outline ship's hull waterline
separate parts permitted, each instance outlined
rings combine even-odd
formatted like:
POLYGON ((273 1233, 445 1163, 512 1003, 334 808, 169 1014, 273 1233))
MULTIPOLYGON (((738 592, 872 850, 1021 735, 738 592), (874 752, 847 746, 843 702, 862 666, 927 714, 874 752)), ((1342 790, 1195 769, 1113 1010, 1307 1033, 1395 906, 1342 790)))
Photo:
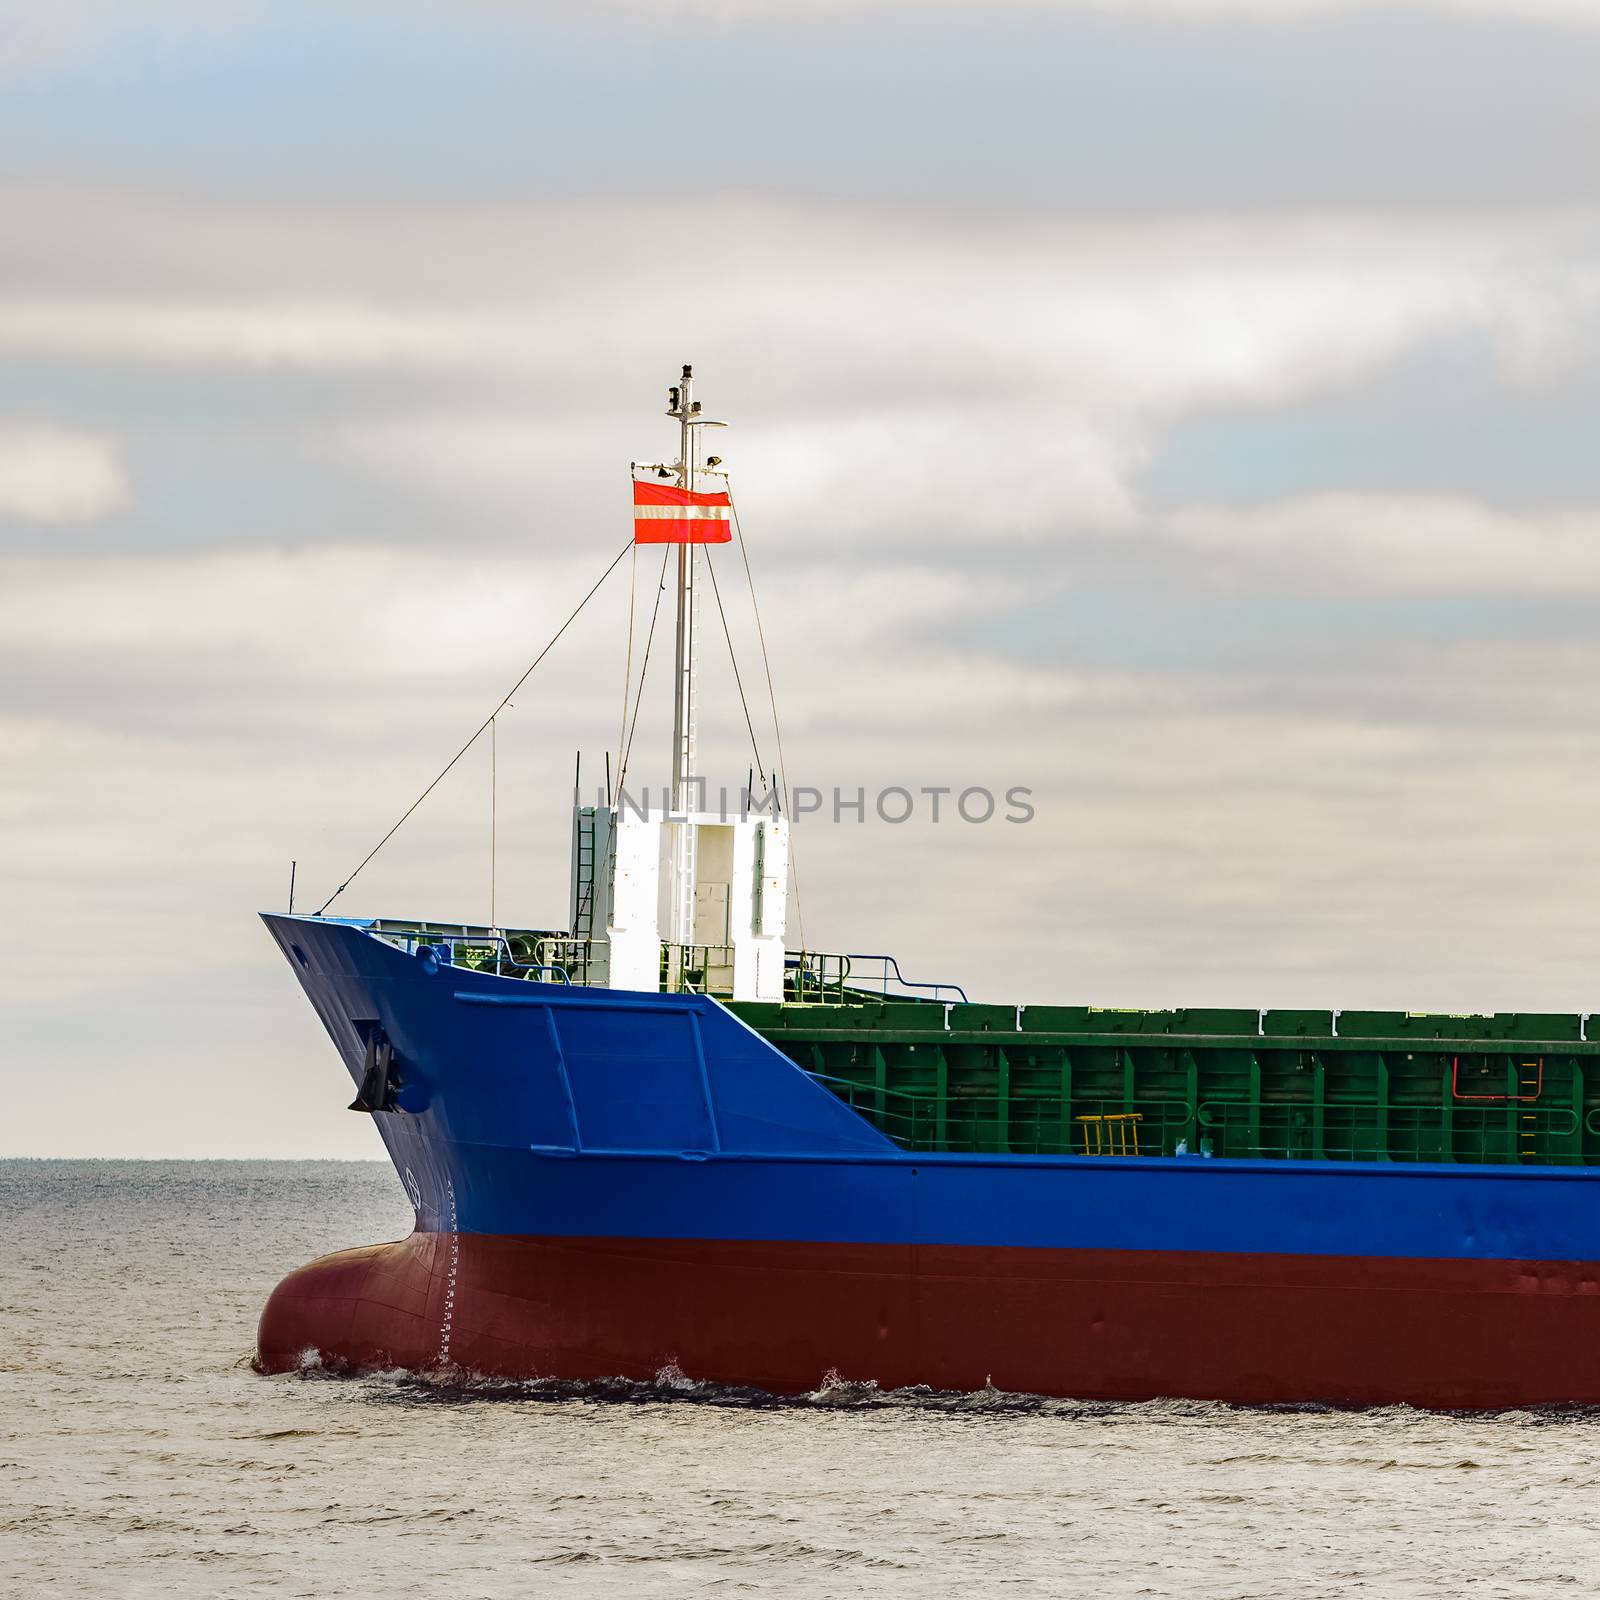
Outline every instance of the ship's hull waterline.
POLYGON ((266 1372, 332 1363, 358 1368, 457 1369, 507 1378, 656 1379, 662 1372, 783 1394, 813 1391, 834 1375, 890 1388, 995 1389, 1078 1398, 1137 1401, 1171 1396, 1245 1403, 1409 1404, 1439 1408, 1505 1408, 1557 1403, 1600 1404, 1600 1286, 1593 1269, 1560 1263, 964 1247, 416 1234, 401 1242, 338 1253, 289 1276, 274 1293, 261 1320, 258 1361, 266 1372))
POLYGON ((620 994, 504 979, 406 955, 350 923, 272 916, 266 919, 359 1085, 378 1029, 393 1054, 397 1109, 373 1116, 417 1211, 417 1231, 404 1241, 343 1252, 295 1272, 272 1294, 259 1328, 259 1365, 280 1372, 307 1361, 425 1369, 445 1366, 511 1377, 651 1379, 669 1365, 693 1379, 786 1392, 812 1391, 831 1374, 884 1387, 984 1388, 1106 1399, 1160 1398, 1486 1408, 1600 1400, 1600 1170, 1375 1163, 923 1154, 902 1150, 725 1009, 700 997, 620 994))

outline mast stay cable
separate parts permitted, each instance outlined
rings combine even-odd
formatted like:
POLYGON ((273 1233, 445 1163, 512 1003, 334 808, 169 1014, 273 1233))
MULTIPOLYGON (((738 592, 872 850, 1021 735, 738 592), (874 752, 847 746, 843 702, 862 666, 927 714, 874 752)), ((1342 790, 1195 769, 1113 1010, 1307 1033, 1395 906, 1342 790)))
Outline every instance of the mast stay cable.
POLYGON ((728 622, 722 602, 709 547, 705 553, 707 571, 710 577, 714 596, 729 652, 734 678, 751 743, 757 772, 766 772, 767 768, 760 754, 759 747, 742 681, 736 654, 728 622))
POLYGON ((631 678, 631 666, 634 638, 638 556, 638 546, 635 538, 630 573, 628 622, 621 720, 619 728, 618 756, 619 784, 620 789, 623 745, 626 739, 631 678))
MULTIPOLYGON (((639 681, 633 693, 631 723, 628 716, 631 664, 632 609, 633 600, 630 595, 630 668, 625 680, 623 719, 625 740, 619 742, 616 793, 615 799, 619 814, 624 804, 626 771, 645 686, 662 595, 665 589, 666 570, 671 551, 670 545, 664 550, 650 623, 646 638, 639 681)), ((609 829, 605 864, 602 873, 602 880, 608 880, 615 863, 616 831, 614 827, 609 829)), ((637 563, 637 544, 635 544, 635 584, 637 563)))
MULTIPOLYGON (((730 478, 728 484, 729 506, 746 574, 768 690, 779 764, 779 775, 784 795, 790 794, 770 661, 759 611, 748 552, 730 478)), ((789 860, 794 885, 796 920, 802 948, 806 947, 799 876, 793 829, 791 827, 789 841, 789 860)))
POLYGON ((620 795, 627 768, 645 685, 662 594, 665 589, 665 574, 672 547, 669 545, 663 552, 661 572, 659 576, 655 602, 647 635, 640 677, 634 697, 632 720, 628 728, 626 743, 622 750, 619 762, 618 790, 620 795))
POLYGON ((622 548, 529 666, 491 712, 402 815, 315 913, 319 917, 341 895, 454 767, 498 716, 546 657, 610 575, 622 562, 635 543, 631 536, 628 544, 622 548))

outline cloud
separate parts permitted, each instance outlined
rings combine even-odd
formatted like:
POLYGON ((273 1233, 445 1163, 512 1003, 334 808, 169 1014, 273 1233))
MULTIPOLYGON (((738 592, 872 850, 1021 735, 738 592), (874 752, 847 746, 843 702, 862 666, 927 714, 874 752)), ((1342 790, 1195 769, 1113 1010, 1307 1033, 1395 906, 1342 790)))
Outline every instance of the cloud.
POLYGON ((1552 597, 1600 596, 1600 506, 1508 509, 1440 494, 1341 493, 1306 496, 1247 507, 1191 506, 1166 517, 1164 527, 1215 581, 1253 588, 1361 596, 1515 595, 1552 597))
POLYGON ((736 422, 726 444, 747 510, 781 538, 804 527, 809 548, 891 544, 955 551, 1131 528, 1140 522, 1138 476, 1174 420, 1217 410, 1259 410, 1373 381, 1392 362, 1446 340, 1479 347, 1512 385, 1550 384, 1583 359, 1600 307, 1600 232, 1589 217, 1520 218, 1514 240, 1497 220, 1243 217, 1070 223, 993 219, 976 239, 929 218, 733 203, 722 208, 725 231, 740 242, 730 261, 678 283, 670 266, 632 272, 609 259, 610 214, 552 215, 545 224, 572 269, 547 316, 516 300, 502 301, 460 346, 475 351, 479 377, 498 371, 499 408, 357 417, 329 439, 366 465, 467 505, 527 506, 535 482, 541 513, 582 523, 615 462, 666 444, 616 407, 616 396, 648 385, 640 355, 657 349, 654 374, 675 370, 664 327, 699 292, 716 305, 716 322, 696 342, 706 403, 736 422), (573 413, 553 416, 533 395, 548 371, 563 374, 553 395, 573 413))
MULTIPOLYGON (((1005 0, 981 9, 991 15, 997 11, 1103 15, 1183 22, 1241 19, 1277 26, 1337 14, 1410 10, 1458 16, 1501 16, 1579 25, 1600 23, 1600 0, 1005 0)), ((725 25, 803 21, 834 22, 842 18, 903 13, 956 13, 980 9, 976 0, 665 0, 600 0, 602 11, 662 27, 691 22, 725 25)), ((491 14, 509 14, 512 9, 498 0, 481 0, 476 9, 491 14)), ((541 14, 565 14, 561 7, 549 2, 538 7, 541 14)))
POLYGON ((24 420, 0 420, 0 518, 55 525, 96 520, 124 507, 129 502, 129 489, 113 445, 106 439, 73 429, 24 420))
POLYGON ((209 205, 148 196, 18 190, 9 208, 30 248, 0 274, 0 354, 57 369, 210 377, 254 428, 269 424, 278 393, 280 457, 388 485, 419 528, 470 524, 476 538, 522 541, 559 526, 598 538, 618 522, 608 491, 624 463, 668 450, 668 430, 648 413, 685 354, 698 359, 706 404, 735 422, 726 449, 748 510, 784 543, 801 527, 814 544, 856 548, 862 540, 958 552, 1138 526, 1140 476, 1173 421, 1215 410, 1255 411, 1373 381, 1403 357, 1449 340, 1481 351, 1507 386, 1549 385, 1584 367, 1600 323, 1600 217, 1568 212, 1497 216, 1238 215, 1074 220, 993 212, 973 227, 946 213, 721 197, 696 205, 697 226, 720 247, 686 261, 640 255, 635 241, 675 227, 675 207, 655 200, 454 206, 209 205))
POLYGON ((429 315, 420 308, 387 310, 356 304, 290 300, 237 304, 167 303, 157 300, 111 302, 19 295, 0 301, 0 349, 31 359, 219 370, 335 372, 406 366, 430 368, 462 363, 485 352, 485 329, 464 319, 429 315))
MULTIPOLYGON (((1592 772, 1583 727, 1600 669, 1595 646, 1467 640, 1445 649, 1381 636, 1320 660, 1299 642, 1241 672, 1130 670, 1084 655, 1023 661, 1008 651, 1030 585, 1016 580, 813 560, 765 599, 792 778, 822 785, 1027 784, 1039 813, 1028 828, 808 823, 796 845, 812 947, 893 949, 911 970, 995 1000, 1556 1008, 1577 1003, 1589 978, 1587 918, 1600 882, 1591 860, 1592 772), (1006 940, 961 940, 939 907, 1006 906, 1006 940)), ((526 664, 604 561, 604 552, 572 548, 560 559, 458 548, 327 547, 294 552, 252 549, 113 559, 74 555, 0 560, 0 826, 28 844, 0 862, 0 900, 25 910, 29 932, 0 973, 9 1027, 33 1029, 21 1070, 46 1084, 85 1047, 109 994, 128 1019, 117 1063, 197 1055, 217 1023, 169 994, 213 996, 238 1026, 216 1094, 145 1135, 147 1154, 303 1151, 305 1103, 337 1082, 337 1067, 250 913, 283 903, 290 858, 298 858, 302 907, 341 881, 526 664), (68 959, 88 929, 95 930, 94 960, 68 959), (261 1101, 263 1076, 286 1090, 261 1101)), ((626 601, 618 576, 518 698, 498 737, 501 916, 542 925, 563 915, 572 750, 584 747, 592 776, 617 727, 626 601)), ((345 910, 471 917, 487 913, 489 771, 474 749, 340 902, 345 910)), ((702 738, 707 771, 739 780, 751 758, 710 610, 702 647, 702 738)), ((12 1097, 11 1148, 64 1149, 57 1103, 24 1088, 12 1097)), ((638 747, 658 775, 667 751, 666 640, 660 639, 638 747)), ((136 1125, 151 1082, 146 1070, 108 1075, 98 1093, 136 1125)), ((640 563, 640 607, 653 590, 654 567, 640 563)), ((1186 603, 1205 626, 1209 601, 1197 590, 1186 603)))
MULTIPOLYGON (((135 559, 61 555, 0 560, 0 739, 11 757, 0 774, 0 823, 30 841, 4 863, 8 903, 30 903, 40 951, 59 948, 84 918, 137 919, 145 937, 106 954, 96 980, 141 972, 194 973, 249 959, 256 936, 245 913, 290 856, 299 854, 307 893, 327 892, 416 795, 534 657, 604 566, 607 553, 575 548, 564 561, 329 547, 292 554, 259 549, 135 559), (239 899, 197 949, 191 920, 224 882, 239 899), (198 851, 206 870, 162 893, 156 886, 198 851)), ((506 866, 509 884, 559 914, 572 750, 586 748, 593 776, 617 731, 626 616, 626 564, 504 713, 499 743, 507 837, 525 841, 506 866)), ((919 700, 927 679, 894 645, 908 630, 1004 604, 1015 591, 945 578, 816 572, 787 597, 804 630, 782 621, 774 658, 803 760, 810 729, 838 724, 838 688, 806 668, 812 650, 855 655, 889 700, 919 700)), ((477 879, 487 800, 484 749, 472 754, 363 879, 361 905, 420 897, 444 906, 477 879)), ((750 760, 717 625, 707 606, 702 657, 706 694, 701 740, 710 769, 737 783, 750 760)), ((670 615, 658 636, 636 754, 636 781, 665 782, 671 687, 670 615)), ((946 715, 976 717, 996 692, 1020 706, 1046 690, 1038 673, 1000 663, 943 693, 946 715)), ((48 960, 40 968, 12 966, 2 981, 33 997, 73 991, 82 974, 48 960)), ((726 566, 726 596, 747 668, 756 661, 746 608, 726 566)), ((640 561, 640 611, 653 593, 655 561, 640 561)))
POLYGON ((561 410, 593 399, 602 376, 639 343, 756 346, 791 406, 816 394, 814 370, 829 364, 828 400, 959 399, 973 383, 1032 399, 1045 386, 1085 407, 1174 406, 1218 398, 1262 402, 1363 371, 1431 331, 1466 326, 1495 331, 1509 355, 1541 356, 1600 301, 1600 216, 1566 212, 1502 216, 1252 215, 1078 219, 996 212, 973 215, 725 197, 696 204, 696 226, 718 249, 684 258, 640 256, 637 238, 673 235, 682 208, 659 199, 390 207, 222 206, 126 195, 18 190, 5 196, 30 245, 0 278, 0 352, 37 359, 185 366, 212 370, 414 368, 428 372, 561 373, 549 402, 561 410), (92 285, 61 291, 93 261, 92 285), (810 363, 781 358, 799 347, 816 353, 810 363))
MULTIPOLYGON (((1489 16, 1581 26, 1600 23, 1600 0, 1003 0, 999 5, 980 5, 977 0, 598 0, 593 10, 601 16, 664 30, 697 23, 712 26, 837 24, 841 20, 908 13, 939 14, 1011 12, 1146 19, 1179 23, 1241 20, 1277 26, 1343 14, 1405 10, 1459 17, 1489 16)), ((115 0, 22 0, 0 20, 0 79, 51 70, 143 38, 178 44, 197 35, 244 32, 262 27, 266 15, 258 0, 144 0, 136 17, 115 0)), ((460 10, 499 24, 572 23, 571 8, 557 0, 476 0, 460 10)), ((432 8, 415 2, 375 7, 367 0, 350 0, 336 9, 388 19, 396 13, 426 16, 432 8)))
POLYGON ((251 0, 142 0, 136 17, 118 0, 17 0, 0 19, 0 81, 54 69, 142 36, 176 42, 195 34, 240 28, 260 13, 251 0))
MULTIPOLYGON (((1600 866, 1590 848, 1600 494, 1469 496, 1445 467, 1431 493, 1395 493, 1375 452, 1330 445, 1317 418, 1382 392, 1396 432, 1460 370, 1527 429, 1558 415, 1580 457, 1600 350, 1600 217, 1584 163, 1588 40, 1526 25, 1600 23, 1600 0, 1019 0, 707 0, 702 4, 284 7, 66 0, 0 22, 0 74, 43 79, 18 100, 9 172, 85 176, 84 185, 0 183, 8 239, 0 269, 0 513, 20 554, 0 555, 0 828, 22 843, 0 859, 0 899, 27 929, 3 967, 8 1149, 111 1149, 374 1153, 363 1119, 305 1119, 338 1090, 338 1066, 250 913, 282 902, 293 857, 303 906, 338 884, 479 722, 627 536, 625 462, 671 451, 661 392, 687 357, 727 434, 797 783, 1029 786, 1039 813, 1029 828, 814 823, 796 840, 809 939, 817 948, 891 948, 914 970, 994 1000, 1555 1008, 1587 1001, 1600 866), (1238 459, 1196 505, 1157 501, 1162 452, 1224 433, 1238 459), (678 69, 716 73, 719 135, 676 146, 656 124, 678 69), (1253 419, 1293 461, 1255 475, 1253 419), (381 60, 363 75, 340 48, 365 24, 381 60), (256 26, 258 36, 198 49, 192 29, 256 26), (1384 11, 1368 25, 1298 28, 1321 17, 1384 11), (1107 25, 1022 27, 1023 12, 1107 25), (138 171, 162 191, 90 180, 138 171)), ((501 719, 498 744, 499 909, 517 921, 562 919, 573 750, 593 776, 618 737, 628 561, 501 719)), ((480 917, 488 911, 489 759, 475 747, 366 871, 339 908, 480 917)), ((737 783, 753 760, 713 604, 700 635, 704 766, 737 783)), ((633 760, 658 781, 669 741, 671 614, 663 614, 633 760)), ((766 764, 776 759, 736 553, 720 575, 766 764)), ((638 567, 635 672, 659 566, 638 567)), ((1505 482, 1539 485, 1537 451, 1505 482)))
MULTIPOLYGON (((597 14, 665 30, 694 22, 719 27, 750 25, 836 23, 842 19, 911 13, 1013 12, 1070 15, 1074 13, 1183 23, 1238 19, 1276 26, 1341 14, 1406 10, 1450 16, 1496 16, 1581 26, 1600 23, 1600 0, 1004 0, 998 5, 980 5, 977 0, 597 0, 597 14)), ((145 0, 136 18, 114 0, 21 0, 0 23, 0 77, 46 70, 123 45, 137 36, 178 42, 196 34, 245 31, 261 27, 266 15, 256 0, 145 0)), ((510 4, 505 0, 476 0, 460 10, 497 23, 572 22, 571 8, 554 0, 510 4)), ((389 18, 397 12, 427 15, 432 8, 415 2, 375 7, 367 0, 347 0, 338 10, 389 18)))
MULTIPOLYGON (((673 215, 654 202, 318 206, 38 189, 9 195, 19 246, 0 266, 0 348, 107 452, 137 464, 141 553, 119 522, 115 552, 42 545, 0 561, 0 823, 29 843, 1 864, 0 901, 25 909, 30 935, 0 975, 10 1014, 50 1007, 28 1059, 37 1076, 100 1056, 81 996, 121 985, 147 1033, 125 1043, 129 1105, 172 1049, 202 1055, 214 1022, 158 1014, 173 987, 228 998, 235 1073, 171 1140, 190 1149, 303 1149, 301 1094, 261 1108, 251 1088, 292 1062, 335 1070, 249 913, 280 902, 295 857, 303 901, 336 885, 486 713, 627 536, 625 462, 672 448, 658 402, 686 355, 729 433, 796 782, 1029 785, 1040 811, 1029 829, 821 828, 797 841, 809 937, 820 948, 892 948, 914 969, 997 1000, 1558 1006, 1585 984, 1592 762, 1579 739, 1600 667, 1589 633, 1510 637, 1491 622, 1444 644, 1386 620, 1371 598, 1553 607, 1600 591, 1599 504, 1529 505, 1362 489, 1250 504, 1154 505, 1141 487, 1174 422, 1215 412, 1248 419, 1318 395, 1358 400, 1408 356, 1463 349, 1509 397, 1582 379, 1592 361, 1600 224, 1592 213, 1058 217, 701 197, 695 220, 718 247, 683 265, 637 247, 673 215), (1007 907, 1008 938, 964 942, 931 907, 1007 907), (125 930, 86 964, 61 958, 87 927, 125 930), (265 543, 248 513, 282 501, 281 543, 265 543), (1305 597, 1351 605, 1320 630, 1305 597), (1182 661, 1161 655, 1173 633, 1203 644, 1182 661)), ((559 921, 564 901, 572 750, 594 774, 617 736, 627 610, 620 572, 503 719, 499 742, 500 909, 509 918, 559 921)), ((488 909, 488 760, 475 748, 372 865, 340 906, 467 917, 488 909)), ((706 767, 737 782, 752 760, 712 606, 701 634, 706 767)), ((670 620, 659 637, 635 758, 653 782, 665 761, 670 620)), ((758 660, 733 551, 723 589, 745 666, 758 660)), ((636 652, 659 569, 640 560, 636 652)), ((36 1117, 12 1137, 41 1145, 59 1124, 36 1117)))
MULTIPOLYGON (((1235 886, 1280 873, 1304 884, 1362 859, 1416 885, 1418 867, 1400 868, 1401 837, 1430 817, 1429 857, 1446 873, 1528 798, 1566 818, 1539 847, 1559 858, 1562 839, 1587 826, 1584 746, 1572 742, 1600 667, 1595 647, 1465 641, 1445 649, 1379 639, 1320 664, 1294 649, 1245 673, 1130 671, 1086 659, 1021 661, 1006 655, 1007 624, 1026 592, 1011 583, 818 567, 766 603, 792 775, 799 783, 1028 783, 1042 810, 1034 833, 813 832, 800 847, 814 877, 813 916, 843 939, 863 904, 886 941, 937 958, 908 885, 937 881, 942 896, 982 895, 983 872, 1086 874, 1072 902, 1099 908, 1071 938, 1151 936, 1171 902, 1198 910, 1235 886), (850 874, 864 872, 903 888, 865 897, 850 874)), ((5 562, 0 597, 7 779, 0 783, 0 816, 31 843, 5 867, 36 936, 6 969, 8 987, 35 997, 125 972, 189 975, 251 959, 250 902, 278 896, 280 867, 297 855, 308 894, 339 881, 502 693, 602 563, 585 551, 554 572, 542 563, 333 549, 288 558, 261 551, 112 563, 83 557, 5 562), (142 928, 87 975, 55 958, 87 918, 142 928)), ((519 697, 500 734, 502 847, 514 916, 552 917, 564 898, 565 801, 573 747, 587 748, 593 773, 617 725, 624 591, 612 586, 519 697)), ((467 916, 481 883, 487 819, 487 758, 475 751, 366 874, 351 909, 409 907, 467 916)), ((710 620, 702 660, 707 770, 738 779, 749 760, 720 641, 710 620)), ((640 761, 659 779, 668 718, 660 639, 653 697, 641 721, 640 761)), ((988 987, 1060 986, 1049 969, 987 972, 988 987)), ((1486 856, 1532 847, 1507 835, 1486 856)), ((1241 935, 1270 974, 1282 964, 1241 935)), ((1347 884, 1331 903, 1359 916, 1347 884)), ((1179 956, 1152 957, 1170 975, 1179 956)))

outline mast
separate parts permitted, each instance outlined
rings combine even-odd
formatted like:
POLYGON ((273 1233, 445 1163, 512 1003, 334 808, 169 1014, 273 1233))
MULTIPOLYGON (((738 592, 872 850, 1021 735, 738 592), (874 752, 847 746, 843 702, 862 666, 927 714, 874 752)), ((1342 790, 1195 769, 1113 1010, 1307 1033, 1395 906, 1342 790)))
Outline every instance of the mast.
MULTIPOLYGON (((667 941, 683 946, 693 942, 696 867, 695 826, 686 819, 693 806, 696 753, 697 599, 695 546, 690 542, 679 543, 677 554, 677 597, 673 743, 671 776, 671 810, 685 819, 675 825, 672 855, 672 890, 667 941)), ((669 413, 680 422, 680 452, 677 468, 679 486, 688 492, 694 489, 695 414, 699 408, 692 399, 693 367, 684 364, 679 386, 669 390, 669 413)))
MULTIPOLYGON (((671 775, 672 810, 685 813, 691 809, 696 748, 695 699, 697 669, 695 628, 697 607, 695 546, 686 542, 677 547, 677 594, 673 745, 671 775)), ((691 420, 696 409, 692 399, 693 368, 685 363, 679 387, 669 390, 672 416, 680 422, 680 452, 677 468, 679 486, 688 492, 694 489, 694 465, 695 431, 691 420)), ((689 942, 686 929, 676 942, 689 942)))
MULTIPOLYGON (((699 604, 697 581, 698 549, 688 538, 677 546, 677 612, 672 773, 669 811, 684 819, 695 809, 697 772, 696 721, 697 628, 699 604)), ((671 908, 667 938, 669 943, 693 943, 696 867, 696 824, 680 819, 677 824, 673 851, 671 908)), ((697 433, 701 428, 727 425, 701 415, 701 404, 692 398, 693 369, 685 363, 679 384, 669 388, 669 415, 680 423, 680 454, 675 468, 661 468, 663 475, 675 471, 680 489, 695 492, 697 433)), ((709 458, 714 467, 719 458, 709 458)))

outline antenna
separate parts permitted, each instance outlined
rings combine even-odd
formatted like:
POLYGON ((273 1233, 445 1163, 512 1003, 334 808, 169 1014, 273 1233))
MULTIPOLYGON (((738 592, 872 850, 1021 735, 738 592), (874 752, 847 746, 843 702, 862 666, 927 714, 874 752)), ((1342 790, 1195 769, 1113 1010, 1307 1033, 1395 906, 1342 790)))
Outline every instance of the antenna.
MULTIPOLYGON (((673 749, 671 771, 670 810, 688 812, 696 755, 697 606, 696 577, 696 549, 686 541, 678 545, 673 749)), ((679 384, 669 388, 669 412, 680 424, 680 451, 676 469, 680 489, 694 491, 694 453, 696 443, 692 420, 699 407, 692 399, 693 368, 685 363, 679 384)), ((687 932, 675 932, 675 942, 687 942, 687 932)))
MULTIPOLYGON (((677 546, 677 612, 673 746, 668 810, 686 818, 691 812, 696 791, 697 737, 696 721, 698 593, 697 574, 699 551, 687 538, 677 546)), ((727 425, 702 414, 702 404, 693 398, 693 367, 685 363, 678 383, 668 388, 668 415, 680 423, 680 454, 674 469, 680 488, 691 494, 695 492, 697 429, 727 425)), ((685 821, 677 824, 673 854, 673 890, 668 941, 680 944, 692 943, 695 889, 695 825, 685 821)))

